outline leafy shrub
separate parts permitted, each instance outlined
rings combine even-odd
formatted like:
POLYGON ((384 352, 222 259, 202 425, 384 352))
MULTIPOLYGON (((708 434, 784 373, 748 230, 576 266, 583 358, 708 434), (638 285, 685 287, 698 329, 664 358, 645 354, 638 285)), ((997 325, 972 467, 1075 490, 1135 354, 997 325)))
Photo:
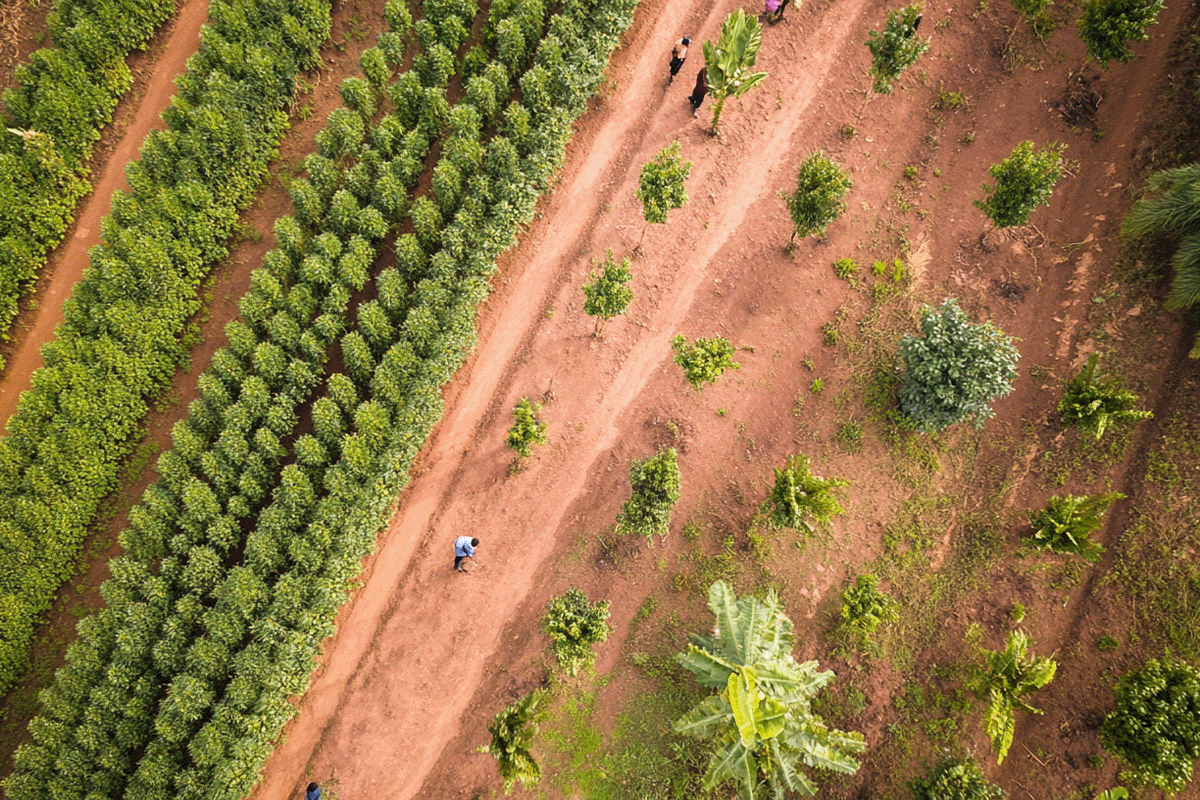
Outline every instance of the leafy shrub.
POLYGON ((544 444, 547 440, 545 434, 546 424, 539 422, 536 415, 540 412, 540 407, 532 402, 527 398, 522 398, 513 411, 515 421, 513 426, 508 431, 506 439, 507 446, 516 451, 520 457, 525 458, 530 457, 533 444, 544 444))
POLYGON ((1052 496, 1043 510, 1026 512, 1034 529, 1033 535, 1025 540, 1030 546, 1062 553, 1075 553, 1094 563, 1099 561, 1105 548, 1088 537, 1091 532, 1100 528, 1103 515, 1115 500, 1122 499, 1126 496, 1117 492, 1103 495, 1081 496, 1068 495, 1064 497, 1052 496))
POLYGON ((669 529, 670 514, 679 497, 680 481, 676 451, 671 447, 643 460, 635 460, 631 466, 630 477, 633 497, 622 506, 622 511, 617 518, 618 531, 651 537, 655 535, 665 535, 669 529))
POLYGON ((1053 4, 1053 0, 1012 0, 1012 4, 1034 33, 1040 37, 1045 35, 1053 30, 1054 24, 1048 12, 1048 8, 1053 4))
POLYGON ((787 528, 812 532, 808 519, 815 519, 820 525, 828 526, 834 516, 844 513, 834 491, 850 484, 849 480, 833 478, 824 479, 812 474, 809 469, 809 460, 804 454, 791 457, 782 469, 775 469, 775 483, 762 508, 769 526, 776 529, 787 528))
POLYGON ((1087 0, 1084 4, 1082 14, 1078 21, 1080 36, 1087 48, 1088 56, 1097 60, 1105 70, 1110 62, 1127 63, 1135 58, 1125 42, 1147 40, 1146 26, 1156 23, 1157 14, 1164 8, 1162 0, 1087 0))
POLYGON ((1098 354, 1093 353, 1082 372, 1066 382, 1063 396, 1058 405, 1058 412, 1064 423, 1073 426, 1097 439, 1101 438, 1111 423, 1149 418, 1153 413, 1136 408, 1140 397, 1122 388, 1119 379, 1095 375, 1098 354))
POLYGON ((610 602, 606 600, 590 604, 582 591, 574 588, 550 601, 548 612, 542 621, 543 627, 550 639, 559 669, 568 676, 575 676, 580 669, 589 665, 594 661, 593 645, 604 642, 610 631, 608 623, 610 602))
POLYGON ((916 36, 917 25, 922 13, 922 4, 914 3, 902 9, 889 11, 883 33, 871 30, 866 44, 872 54, 872 66, 870 72, 873 79, 873 90, 880 94, 890 94, 893 82, 929 48, 929 41, 916 36))
POLYGON ((1142 667, 1125 674, 1115 688, 1116 708, 1106 716, 1101 729, 1101 742, 1106 749, 1124 759, 1132 768, 1121 775, 1124 780, 1150 784, 1170 794, 1182 792, 1191 780, 1196 760, 1200 757, 1200 671, 1184 662, 1161 662, 1151 659, 1142 667))
POLYGON ((1057 664, 1053 659, 1029 653, 1031 642, 1022 630, 1012 630, 1009 634, 1005 651, 984 651, 985 664, 975 681, 976 692, 990 701, 984 719, 985 731, 991 740, 997 754, 997 764, 1002 762, 1012 743, 1015 730, 1015 709, 1039 715, 1044 712, 1025 703, 1021 698, 1048 684, 1056 674, 1057 664))
POLYGON ((844 280, 851 281, 858 268, 858 266, 852 258, 837 259, 833 264, 833 269, 836 276, 844 280))
POLYGON ((642 203, 646 222, 652 224, 664 224, 669 211, 683 206, 688 199, 684 183, 690 174, 691 162, 681 158, 679 144, 677 140, 663 149, 641 168, 638 187, 635 191, 635 197, 642 203))
POLYGON ((925 777, 916 779, 910 785, 914 800, 1002 800, 1007 796, 1002 788, 987 781, 980 768, 972 758, 956 760, 948 760, 941 763, 925 777))
POLYGON ((902 410, 916 428, 925 432, 938 431, 974 416, 977 428, 981 428, 984 420, 992 415, 990 401, 1011 393, 1019 355, 1010 338, 990 323, 972 325, 952 297, 936 309, 925 306, 921 316, 921 336, 905 335, 900 341, 899 356, 904 368, 901 383, 900 401, 902 410))
POLYGON ((796 236, 805 237, 812 235, 824 236, 827 226, 838 218, 845 210, 844 196, 850 190, 852 184, 849 174, 843 170, 821 150, 811 154, 799 167, 796 188, 793 193, 781 192, 794 227, 789 244, 794 244, 796 236))
POLYGON ((671 347, 675 351, 674 362, 683 368, 687 381, 699 392, 704 385, 713 383, 728 369, 739 369, 740 365, 731 359, 735 349, 728 341, 720 337, 696 339, 691 345, 687 345, 683 335, 678 335, 671 340, 671 347))
POLYGON ((607 250, 605 259, 602 264, 594 259, 593 266, 602 266, 602 271, 589 273, 589 281, 582 287, 585 297, 584 312, 597 318, 593 335, 599 335, 605 322, 618 315, 624 314, 633 296, 632 290, 626 285, 632 278, 629 259, 623 259, 619 264, 614 260, 612 252, 607 250))
POLYGON ((1038 152, 1031 141, 1024 141, 1017 145, 1007 159, 990 167, 989 172, 996 182, 994 187, 984 184, 985 199, 973 202, 996 226, 1002 228, 1025 224, 1038 205, 1048 205, 1054 186, 1063 175, 1064 163, 1062 155, 1067 146, 1060 144, 1050 144, 1038 152))
POLYGON ((895 601, 888 595, 878 590, 878 578, 869 572, 857 576, 854 585, 846 588, 842 591, 841 625, 845 628, 862 635, 870 635, 884 622, 893 621, 897 618, 895 601))
POLYGON ((535 785, 541 777, 541 769, 534 759, 530 749, 539 729, 539 720, 542 710, 549 698, 549 693, 543 689, 538 689, 509 706, 495 716, 488 726, 488 730, 492 737, 491 742, 478 748, 479 752, 491 754, 496 758, 506 794, 510 793, 516 782, 520 782, 524 788, 535 785))
POLYGON ((837 442, 842 449, 848 452, 856 453, 861 450, 863 434, 862 424, 856 421, 851 420, 839 425, 836 435, 837 442))

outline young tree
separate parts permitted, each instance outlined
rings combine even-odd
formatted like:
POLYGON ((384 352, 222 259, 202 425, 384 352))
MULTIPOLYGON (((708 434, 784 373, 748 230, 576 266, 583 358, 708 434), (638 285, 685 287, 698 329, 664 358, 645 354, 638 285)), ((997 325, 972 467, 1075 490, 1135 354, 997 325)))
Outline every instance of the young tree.
POLYGON ((533 444, 543 444, 547 441, 545 433, 546 425, 536 418, 541 408, 526 398, 522 398, 513 410, 514 424, 509 430, 506 437, 506 444, 518 453, 519 458, 526 458, 530 456, 533 444))
POLYGON ((1150 659, 1143 667, 1123 675, 1115 689, 1116 707, 1104 720, 1101 730, 1101 743, 1106 749, 1124 759, 1133 769, 1121 773, 1122 779, 1140 783, 1148 783, 1170 794, 1181 792, 1191 780, 1196 761, 1200 756, 1200 670, 1183 662, 1165 663, 1150 659))
POLYGON ((713 383, 728 369, 739 369, 740 365, 731 359, 735 349, 730 342, 718 336, 708 339, 701 337, 688 346, 683 335, 678 335, 671 340, 671 347, 675 351, 674 362, 682 368, 688 381, 696 391, 700 391, 704 385, 713 383))
POLYGON ((812 235, 824 236, 826 227, 845 211, 844 197, 852 185, 849 173, 843 170, 822 151, 816 151, 801 163, 798 172, 796 191, 792 194, 781 192, 793 224, 793 231, 789 244, 789 250, 794 248, 796 236, 806 237, 812 235))
MULTIPOLYGON (((1200 304, 1200 163, 1185 167, 1157 172, 1151 175, 1148 181, 1149 189, 1159 196, 1138 201, 1124 222, 1123 233, 1128 236, 1143 236, 1149 234, 1162 234, 1175 241, 1175 250, 1170 262, 1174 272, 1172 285, 1167 297, 1167 307, 1172 310, 1186 309, 1200 304)), ((1189 357, 1200 358, 1200 333, 1198 333, 1189 357)))
POLYGON ((1012 0, 1012 4, 1037 37, 1042 37, 1054 29, 1054 23, 1048 13, 1048 8, 1053 5, 1053 0, 1012 0))
POLYGON ((973 416, 978 429, 993 413, 990 408, 991 401, 1011 393, 1019 354, 1009 337, 991 323, 973 325, 952 297, 936 309, 925 306, 921 319, 921 336, 905 335, 900 342, 899 356, 904 368, 901 384, 900 400, 902 411, 918 429, 925 432, 938 431, 973 416))
POLYGON ((739 797, 782 796, 788 791, 812 796, 818 789, 802 768, 809 766, 849 775, 860 767, 853 756, 865 749, 862 734, 831 729, 810 707, 816 693, 835 678, 831 671, 820 672, 816 661, 797 663, 792 654, 794 645, 793 626, 773 590, 763 599, 752 597, 737 598, 729 585, 719 580, 709 588, 709 606, 718 622, 713 637, 692 634, 688 652, 676 655, 676 660, 695 675, 699 684, 715 692, 674 724, 675 732, 712 742, 712 753, 703 782, 707 791, 726 781, 735 783, 739 797))
POLYGON ((957 760, 949 760, 942 763, 931 772, 928 776, 914 780, 910 785, 915 800, 1004 800, 1006 794, 1001 787, 987 781, 980 768, 972 758, 957 760))
POLYGON ((722 24, 720 38, 715 46, 706 41, 703 46, 708 89, 713 98, 713 118, 710 133, 720 136, 720 118, 726 99, 730 96, 739 97, 768 77, 766 72, 749 72, 755 64, 761 44, 761 29, 755 17, 746 15, 743 10, 737 9, 722 24))
POLYGON ((1134 56, 1125 43, 1132 41, 1144 41, 1148 39, 1147 26, 1156 22, 1157 15, 1164 8, 1162 0, 1085 0, 1082 16, 1078 20, 1080 36, 1087 48, 1088 56, 1097 60, 1105 71, 1111 61, 1125 63, 1133 60, 1134 56))
POLYGON ((1099 354, 1093 352, 1083 372, 1066 382, 1063 397, 1057 407, 1058 412, 1065 423, 1093 436, 1097 439, 1101 438, 1111 422, 1144 419, 1152 416, 1151 412, 1137 409, 1138 396, 1121 388, 1119 380, 1109 377, 1094 375, 1099 354))
POLYGON ((496 757, 507 795, 518 780, 526 787, 536 784, 541 775, 540 767, 533 758, 530 748, 539 729, 538 719, 542 709, 549 696, 546 690, 538 689, 509 706, 494 717, 487 727, 492 737, 491 742, 478 748, 479 752, 488 753, 496 757))
POLYGON ((774 469, 775 485, 762 506, 769 526, 776 529, 786 528, 814 532, 807 520, 810 518, 825 526, 830 525, 833 516, 845 513, 836 496, 834 491, 850 484, 849 480, 833 478, 824 479, 812 474, 809 469, 809 459, 801 454, 791 457, 782 469, 774 469))
POLYGON ((930 40, 919 38, 916 34, 921 20, 923 6, 919 3, 914 3, 902 9, 889 11, 883 33, 871 29, 866 45, 872 54, 872 65, 870 73, 873 78, 873 92, 881 94, 890 94, 893 82, 928 49, 930 40))
POLYGON ((572 588, 564 594, 552 600, 541 624, 551 640, 558 667, 567 675, 575 676, 581 668, 591 664, 595 657, 593 645, 604 642, 610 631, 608 622, 610 602, 606 600, 590 604, 582 591, 572 588))
POLYGON ((692 164, 681 157, 679 143, 674 141, 643 166, 635 196, 642 204, 646 223, 639 241, 638 248, 650 224, 665 224, 670 210, 682 207, 688 200, 685 186, 692 164))
POLYGON ((617 531, 647 536, 664 535, 669 531, 670 514, 679 497, 680 481, 676 452, 672 447, 642 460, 635 460, 631 466, 630 477, 632 496, 622 507, 622 511, 617 518, 617 531))
POLYGON ((1004 228, 1027 223, 1032 212, 1039 204, 1047 206, 1054 187, 1063 174, 1065 145, 1051 143, 1038 152, 1031 141, 1024 141, 1016 146, 1009 157, 989 168, 989 173, 996 181, 995 187, 984 184, 985 199, 973 202, 997 227, 1004 228))
POLYGON ((997 763, 1002 763, 1012 743, 1015 730, 1015 710, 1019 708, 1030 713, 1041 715, 1042 711, 1028 705, 1020 698, 1048 684, 1054 677, 1058 665, 1052 658, 1036 656, 1029 652, 1031 642, 1022 630, 1012 630, 1009 634, 1005 651, 985 651, 985 665, 977 678, 975 688, 978 694, 989 699, 989 707, 984 717, 985 729, 997 753, 997 763))
POLYGON ((616 263, 611 250, 606 252, 606 256, 602 265, 595 259, 592 264, 603 267, 600 273, 593 272, 589 274, 589 281, 582 287, 585 297, 584 312, 597 318, 592 336, 600 336, 605 323, 612 318, 625 313, 634 293, 626 284, 632 277, 629 258, 616 263))
POLYGON ((1100 527, 1103 515, 1114 501, 1126 497, 1118 492, 1103 495, 1051 497, 1043 510, 1026 512, 1033 527, 1033 535, 1025 540, 1030 546, 1062 553, 1075 553, 1092 562, 1098 562, 1106 549, 1090 538, 1089 534, 1100 527))

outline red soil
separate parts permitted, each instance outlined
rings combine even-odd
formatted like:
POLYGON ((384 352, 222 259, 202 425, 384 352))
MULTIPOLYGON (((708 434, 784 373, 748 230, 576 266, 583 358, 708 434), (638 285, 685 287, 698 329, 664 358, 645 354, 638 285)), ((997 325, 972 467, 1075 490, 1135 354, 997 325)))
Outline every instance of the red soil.
MULTIPOLYGON (((364 575, 364 587, 347 606, 299 712, 253 798, 295 797, 308 780, 335 780, 341 797, 473 797, 498 784, 492 759, 472 751, 486 740, 486 723, 503 705, 541 680, 539 619, 548 600, 572 584, 612 600, 614 635, 600 649, 599 672, 610 671, 634 613, 647 595, 670 578, 683 522, 691 515, 715 515, 730 532, 747 522, 775 467, 796 451, 818 455, 822 472, 853 478, 848 516, 836 526, 836 562, 819 566, 784 595, 813 656, 816 606, 846 571, 879 555, 882 528, 903 491, 866 461, 829 448, 839 413, 810 399, 799 433, 792 406, 814 376, 824 376, 830 396, 848 376, 821 341, 820 327, 844 304, 864 304, 828 268, 837 257, 890 258, 901 235, 911 243, 916 295, 936 303, 949 293, 1021 340, 1022 366, 1046 365, 1052 377, 1035 386, 1024 375, 988 426, 981 461, 996 460, 986 441, 1019 442, 1024 426, 1047 420, 1062 380, 1095 345, 1084 338, 1091 298, 1115 249, 1115 234, 1138 177, 1134 155, 1147 147, 1146 115, 1184 9, 1168 9, 1136 62, 1100 75, 1102 140, 1076 134, 1049 108, 1084 55, 1071 24, 1057 32, 1044 52, 1035 42, 1025 48, 1037 66, 1006 73, 998 59, 1015 21, 1007 6, 974 20, 974 2, 927 4, 923 31, 934 45, 891 96, 876 97, 855 122, 867 78, 866 32, 882 25, 887 6, 862 0, 810 4, 766 32, 758 66, 771 74, 762 86, 726 108, 724 143, 709 138, 684 102, 701 59, 692 57, 674 85, 665 87, 669 44, 682 34, 712 39, 734 2, 646 1, 611 69, 612 84, 581 124, 558 188, 518 250, 507 260, 481 318, 479 350, 449 388, 446 414, 364 575), (592 339, 580 292, 592 255, 629 253, 642 231, 640 208, 633 197, 641 164, 676 138, 693 165, 688 204, 646 235, 645 256, 634 263, 634 298, 628 317, 609 323, 604 340, 592 339), (1029 243, 993 237, 980 244, 986 220, 970 205, 988 169, 1023 139, 1068 141, 1079 172, 1059 185, 1050 209, 1036 212, 1029 243), (632 556, 633 565, 615 573, 597 546, 628 493, 628 462, 669 443, 679 448, 684 488, 666 550, 632 556), (819 147, 854 172, 848 212, 821 243, 803 242, 793 260, 782 253, 790 231, 778 191, 791 188, 797 162, 819 147), (741 368, 698 395, 682 380, 667 344, 673 335, 723 335, 741 347, 741 368), (550 441, 512 478, 503 438, 518 398, 544 396, 550 441), (479 536, 481 567, 470 578, 451 573, 451 541, 462 533, 479 536), (975 110, 931 116, 936 87, 968 94, 975 110), (913 205, 931 212, 927 217, 901 208, 896 193, 906 164, 919 167, 913 205), (838 133, 849 122, 859 129, 849 141, 838 133)), ((1046 609, 1031 630, 1044 651, 1073 644, 1089 595, 1081 588, 1066 609, 1046 609)), ((1061 673, 1045 706, 1063 711, 1082 690, 1094 695, 1095 672, 1077 679, 1061 673)), ((1019 722, 1029 747, 1058 737, 1040 717, 1019 722)), ((1142 365, 1145 394, 1155 394, 1175 359, 1142 365)), ((1038 490, 1016 464, 1012 500, 1022 507, 1038 490)), ((610 714, 629 694, 616 687, 605 695, 610 714)), ((951 626, 991 619, 968 608, 951 626)), ((1011 758, 1005 770, 1015 776, 1031 762, 1011 758)), ((1137 313, 1113 323, 1132 333, 1137 313)), ((871 703, 887 707, 887 682, 871 703)))

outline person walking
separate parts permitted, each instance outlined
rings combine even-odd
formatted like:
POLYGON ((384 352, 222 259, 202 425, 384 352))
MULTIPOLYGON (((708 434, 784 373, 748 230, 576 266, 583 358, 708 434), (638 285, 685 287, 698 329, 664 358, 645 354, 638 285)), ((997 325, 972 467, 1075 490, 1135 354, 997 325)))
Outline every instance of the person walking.
POLYGON ((694 116, 698 116, 698 110, 708 90, 706 78, 706 67, 702 67, 698 73, 695 85, 693 91, 688 100, 692 107, 694 116))
POLYGON ((668 84, 672 82, 677 74, 680 70, 685 62, 690 44, 690 38, 684 36, 674 44, 669 65, 670 69, 670 76, 668 84))
POLYGON ((469 558, 475 561, 475 549, 480 543, 479 539, 466 536, 461 536, 456 539, 454 545, 455 554, 454 567, 455 571, 466 573, 468 571, 462 568, 462 563, 464 559, 469 558))
POLYGON ((784 11, 791 0, 765 0, 766 21, 773 25, 783 19, 784 15, 784 11))
POLYGON ((305 796, 305 800, 321 800, 322 796, 322 792, 317 782, 310 782, 307 787, 305 796))

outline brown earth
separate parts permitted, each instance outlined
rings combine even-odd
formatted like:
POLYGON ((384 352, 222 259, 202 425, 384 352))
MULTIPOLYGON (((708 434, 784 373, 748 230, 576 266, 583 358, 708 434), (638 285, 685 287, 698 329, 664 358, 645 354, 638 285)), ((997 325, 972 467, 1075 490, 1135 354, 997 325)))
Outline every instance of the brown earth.
MULTIPOLYGON (((833 442, 837 425, 864 413, 809 394, 809 381, 821 376, 828 397, 852 386, 850 361, 822 344, 821 324, 844 316, 843 335, 871 304, 832 275, 830 262, 851 255, 861 264, 906 253, 917 297, 935 303, 948 295, 1020 339, 1023 375, 980 437, 965 429, 943 439, 943 471, 930 480, 951 497, 982 475, 1008 492, 1006 505, 1020 510, 1048 496, 1032 458, 1063 435, 1052 420, 1061 384, 1097 345, 1097 327, 1113 342, 1146 337, 1163 356, 1138 363, 1137 389, 1168 404, 1171 371, 1193 371, 1177 322, 1113 299, 1098 313, 1096 295, 1112 289, 1116 235, 1150 139, 1150 115, 1185 8, 1169 8, 1132 65, 1086 70, 1103 101, 1093 130, 1072 130, 1054 110, 1084 55, 1071 24, 1042 45, 1020 30, 1008 6, 983 12, 970 2, 928 4, 923 31, 934 45, 891 96, 874 98, 857 120, 868 77, 867 31, 881 26, 887 5, 859 0, 811 3, 766 32, 758 66, 771 74, 762 86, 726 109, 724 142, 710 138, 685 104, 699 57, 667 88, 665 57, 678 35, 712 39, 734 3, 643 2, 602 97, 581 123, 560 183, 517 251, 506 261, 481 318, 479 349, 447 391, 448 408, 334 637, 255 798, 297 797, 309 779, 332 782, 340 797, 473 797, 493 794, 499 784, 491 757, 475 753, 493 713, 543 680, 545 642, 538 625, 548 599, 573 585, 612 601, 613 635, 599 648, 598 673, 617 677, 601 692, 601 719, 611 721, 640 688, 617 657, 645 599, 664 595, 689 548, 679 530, 689 518, 720 534, 744 531, 771 478, 771 469, 797 451, 813 456, 822 473, 852 478, 848 508, 816 563, 778 551, 767 560, 798 627, 803 656, 831 659, 819 640, 833 588, 882 552, 882 534, 907 492, 888 471, 888 453, 869 441, 861 455, 842 454, 833 442), (645 255, 635 263, 631 312, 593 340, 580 289, 593 255, 631 252, 643 228, 634 193, 641 164, 674 139, 693 163, 688 205, 646 236, 645 255), (988 169, 1022 140, 1067 142, 1077 166, 1027 230, 984 237, 985 219, 971 206, 988 169), (683 492, 665 548, 613 544, 612 522, 628 492, 628 463, 670 443, 680 450, 683 492), (854 173, 848 212, 823 241, 802 243, 792 259, 783 254, 789 229, 778 191, 791 188, 797 162, 819 147, 854 173), (697 395, 682 379, 667 343, 675 335, 723 335, 739 346, 740 369, 697 395), (503 438, 520 397, 543 398, 550 441, 514 476, 503 438), (481 564, 470 578, 450 572, 451 541, 463 533, 479 536, 481 564), (967 94, 971 109, 930 111, 940 89, 967 94)), ((1057 591, 1020 563, 998 568, 990 590, 959 601, 944 621, 945 640, 960 641, 969 621, 983 623, 985 646, 1001 647, 1014 599, 1038 610, 1025 625, 1043 652, 1060 651, 1059 678, 1036 699, 1047 715, 1019 719, 1020 744, 994 777, 1014 792, 1027 785, 1065 794, 1080 784, 1072 769, 1097 749, 1096 713, 1106 702, 1091 640, 1129 617, 1096 605, 1091 578, 1074 590, 1057 591)), ((877 674, 861 726, 868 734, 867 767, 852 784, 853 795, 867 797, 896 779, 870 760, 904 676, 877 674)), ((710 625, 695 592, 674 602, 683 633, 710 625)), ((1113 480, 1117 488, 1138 478, 1134 466, 1154 429, 1146 425, 1113 480)), ((912 304, 899 303, 880 323, 908 331, 916 320, 912 304)), ((964 655, 962 646, 949 652, 920 654, 919 671, 964 655)), ((986 764, 990 746, 976 728, 962 742, 986 764)), ((949 516, 961 524, 975 504, 958 499, 949 516)), ((949 550, 960 534, 952 521, 941 546, 949 550)))
MULTIPOLYGON (((765 31, 759 67, 771 73, 765 84, 726 108, 724 142, 709 138, 684 101, 701 59, 697 48, 675 84, 666 88, 666 55, 678 35, 712 39, 733 3, 647 0, 610 71, 610 84, 581 123, 558 187, 518 249, 507 258, 481 316, 478 351, 448 389, 446 412, 352 601, 255 798, 295 797, 309 779, 334 782, 341 797, 472 797, 495 793, 498 782, 491 757, 475 753, 493 713, 544 679, 544 641, 538 622, 549 599, 571 585, 612 601, 614 635, 599 650, 598 673, 618 676, 601 693, 601 718, 611 722, 638 689, 619 651, 645 598, 667 596, 680 621, 675 637, 711 624, 695 592, 671 594, 668 586, 690 547, 679 530, 689 518, 717 537, 744 532, 777 466, 796 451, 811 455, 819 472, 855 481, 830 540, 802 551, 781 548, 766 560, 799 630, 800 655, 850 670, 821 644, 826 611, 846 575, 882 554, 882 533, 907 495, 871 425, 861 455, 840 452, 833 435, 840 423, 866 416, 851 400, 857 377, 846 351, 822 346, 821 324, 838 319, 847 337, 871 302, 831 274, 829 262, 851 255, 866 273, 872 260, 907 255, 917 298, 935 303, 948 295, 1020 339, 1023 375, 980 436, 960 430, 942 442, 943 470, 929 480, 952 497, 983 473, 1007 487, 1007 505, 1020 510, 1047 496, 1035 458, 1061 434, 1051 420, 1061 381, 1102 341, 1154 341, 1154 354, 1138 364, 1137 390, 1166 408, 1179 375, 1194 373, 1177 321, 1160 317, 1156 306, 1123 303, 1113 282, 1114 238, 1150 143, 1149 115, 1185 8, 1169 7, 1134 61, 1097 75, 1099 137, 1071 131, 1054 110, 1083 54, 1070 24, 1041 45, 1022 34, 1008 5, 979 14, 971 2, 928 4, 922 31, 934 45, 891 96, 874 98, 857 119, 867 81, 866 31, 881 27, 887 5, 859 0, 811 3, 765 31), (580 290, 593 255, 630 252, 644 227, 633 194, 641 164, 675 138, 693 164, 688 204, 646 235, 644 256, 635 262, 631 311, 594 340, 580 290), (987 170, 1022 139, 1067 141, 1079 168, 1018 236, 981 238, 986 220, 970 205, 987 170), (669 538, 653 547, 614 540, 610 525, 628 491, 628 462, 669 444, 679 449, 684 488, 669 538), (791 259, 782 252, 790 232, 778 191, 790 188, 798 162, 819 147, 854 172, 848 212, 821 242, 803 241, 791 259), (697 395, 671 363, 668 342, 673 335, 727 337, 739 346, 740 369, 697 395), (523 396, 544 399, 550 441, 515 475, 503 442, 511 407, 523 396), (450 541, 465 532, 483 539, 476 575, 450 572, 450 541), (939 88, 967 94, 971 110, 930 111, 939 88), (1010 41, 1026 60, 1009 74, 1001 60, 1010 41), (822 395, 808 391, 816 376, 826 383, 822 395)), ((945 618, 946 639, 960 641, 969 621, 983 622, 989 647, 1002 644, 1007 610, 1017 598, 1036 611, 1025 625, 1043 652, 1060 650, 1060 676, 1036 698, 1046 715, 1018 720, 1019 745, 1002 768, 984 767, 1016 797, 1024 786, 1064 795, 1075 786, 1076 764, 1097 749, 1094 715, 1107 701, 1100 674, 1125 662, 1099 660, 1089 642, 1128 623, 1128 614, 1094 602, 1094 572, 1076 590, 1057 591, 1020 564, 998 569, 989 592, 966 597, 945 618)), ((246 244, 217 275, 204 342, 147 429, 159 446, 195 391, 194 378, 216 345, 287 201, 275 183, 243 221, 264 236, 246 244)), ((871 796, 894 779, 871 761, 904 678, 882 669, 871 674, 866 710, 854 726, 868 735, 867 763, 846 796, 871 796)), ((307 133, 293 131, 282 160, 300 159, 355 57, 330 52, 331 70, 316 81, 307 133)), ((1144 426, 1116 474, 1114 489, 1132 480, 1154 426, 1144 426)), ((379 12, 344 3, 337 31, 348 44, 360 17, 378 21, 379 12)), ((879 324, 909 330, 916 315, 904 301, 891 305, 879 324)), ((975 729, 964 740, 987 763, 990 746, 975 729)), ((920 670, 962 653, 923 653, 920 670)), ((106 570, 98 561, 82 582, 93 587, 106 570)), ((951 518, 969 516, 972 504, 956 499, 951 518)), ((56 627, 72 621, 61 603, 56 627)), ((1119 531, 1116 513, 1105 538, 1119 531)))

